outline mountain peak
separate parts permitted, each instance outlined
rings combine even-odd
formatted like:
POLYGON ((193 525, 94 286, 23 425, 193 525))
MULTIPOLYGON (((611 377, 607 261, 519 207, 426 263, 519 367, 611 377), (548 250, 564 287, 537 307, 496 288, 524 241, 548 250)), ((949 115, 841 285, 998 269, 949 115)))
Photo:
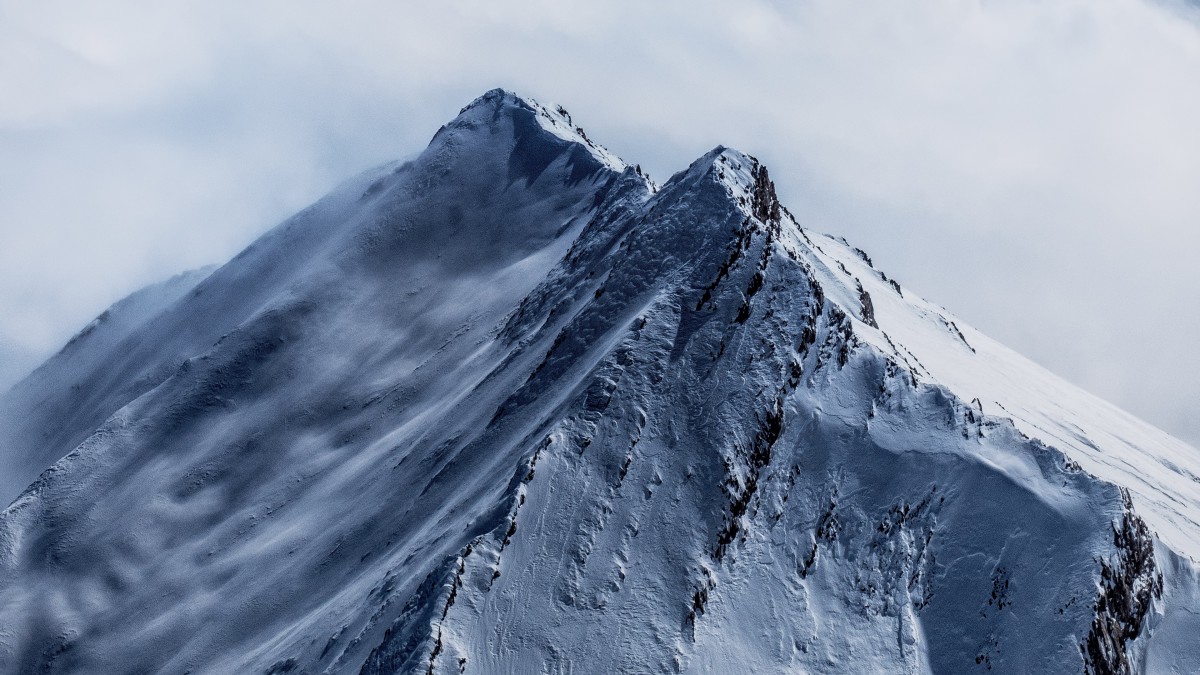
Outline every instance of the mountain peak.
POLYGON ((473 99, 470 103, 461 108, 457 116, 449 124, 476 122, 496 116, 510 116, 517 110, 535 111, 542 106, 533 101, 525 98, 514 92, 501 88, 494 88, 473 99))
POLYGON ((203 280, 185 280, 123 307, 0 400, 0 479, 29 486, 0 517, 0 672, 302 672, 370 675, 526 672, 532 663, 571 672, 984 672, 1060 673, 1199 672, 1200 512, 1198 453, 1044 372, 893 281, 843 240, 800 229, 780 204, 767 168, 751 155, 718 145, 656 192, 642 175, 590 141, 566 112, 496 88, 473 101, 412 161, 371 171, 281 225, 203 280))
POLYGON ((563 143, 578 145, 603 167, 619 172, 627 167, 626 163, 605 148, 590 139, 582 127, 575 124, 567 110, 559 105, 544 105, 533 99, 502 88, 495 88, 486 92, 461 109, 457 117, 442 129, 472 129, 494 125, 502 119, 508 119, 513 126, 514 136, 548 135, 563 143))
POLYGON ((784 210, 777 197, 773 182, 770 178, 766 166, 753 156, 719 144, 693 162, 688 168, 672 177, 667 185, 695 184, 699 181, 711 180, 721 184, 742 210, 768 226, 777 226, 781 223, 784 210))
POLYGON ((769 177, 767 167, 754 157, 733 149, 718 146, 720 152, 715 155, 712 164, 718 179, 727 185, 737 200, 750 210, 750 214, 767 224, 778 224, 782 216, 782 207, 778 199, 773 182, 769 177))

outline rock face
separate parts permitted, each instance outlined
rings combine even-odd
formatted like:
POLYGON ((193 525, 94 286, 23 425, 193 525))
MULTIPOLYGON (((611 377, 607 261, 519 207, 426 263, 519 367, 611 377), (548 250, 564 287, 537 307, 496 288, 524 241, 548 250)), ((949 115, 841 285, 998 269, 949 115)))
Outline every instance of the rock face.
POLYGON ((765 166, 740 152, 718 147, 659 187, 588 139, 564 112, 496 90, 471 103, 415 160, 366 173, 274 230, 223 267, 177 280, 112 330, 89 330, 2 399, 0 471, 32 482, 0 516, 0 670, 7 672, 467 673, 752 672, 865 673, 1200 673, 1200 453, 1035 367, 874 270, 866 253, 803 228, 779 202, 765 166))

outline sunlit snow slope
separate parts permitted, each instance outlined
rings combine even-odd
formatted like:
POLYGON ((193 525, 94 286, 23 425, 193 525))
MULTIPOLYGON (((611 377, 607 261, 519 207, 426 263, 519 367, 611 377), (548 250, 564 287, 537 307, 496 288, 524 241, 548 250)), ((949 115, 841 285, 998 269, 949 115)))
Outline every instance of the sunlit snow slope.
POLYGON ((14 501, 0 516, 0 671, 15 673, 475 673, 746 672, 833 673, 1197 673, 1200 661, 1200 452, 1074 388, 904 289, 845 242, 803 229, 778 202, 766 169, 746 154, 718 147, 660 187, 589 140, 567 114, 496 89, 470 104, 415 160, 370 171, 284 223, 221 268, 183 275, 118 304, 0 401, 0 496, 14 501))

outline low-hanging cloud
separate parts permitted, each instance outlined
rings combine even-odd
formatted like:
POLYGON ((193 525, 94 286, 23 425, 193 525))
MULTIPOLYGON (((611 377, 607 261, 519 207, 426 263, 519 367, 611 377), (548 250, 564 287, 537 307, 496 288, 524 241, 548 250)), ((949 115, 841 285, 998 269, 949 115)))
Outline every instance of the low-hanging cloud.
POLYGON ((226 259, 260 233, 359 169, 416 151, 463 103, 498 85, 566 105, 594 138, 662 179, 717 143, 734 146, 766 160, 788 206, 807 226, 845 236, 872 253, 880 268, 1039 362, 1197 445, 1199 385, 1200 268, 1190 260, 1200 245, 1200 86, 1200 36, 1193 6, 1130 0, 839 2, 688 2, 242 3, 225 0, 169 6, 120 1, 95 6, 50 2, 0 6, 0 310, 0 360, 47 353, 119 296, 183 269, 226 259))

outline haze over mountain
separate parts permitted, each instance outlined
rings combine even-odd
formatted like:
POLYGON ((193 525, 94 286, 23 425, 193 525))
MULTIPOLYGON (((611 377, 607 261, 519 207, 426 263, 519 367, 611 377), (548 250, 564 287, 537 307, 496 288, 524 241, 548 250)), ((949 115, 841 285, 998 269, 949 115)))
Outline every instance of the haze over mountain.
POLYGON ((0 668, 6 672, 469 673, 522 672, 1193 673, 1200 667, 1200 452, 1052 375, 902 287, 846 241, 807 230, 779 203, 768 168, 736 150, 718 147, 660 185, 590 140, 566 112, 494 89, 464 108, 415 159, 365 172, 276 228, 223 266, 181 274, 116 304, 0 400, 0 498, 13 502, 0 516, 0 668))
POLYGON ((0 338, 0 390, 6 390, 29 373, 40 361, 35 351, 13 341, 0 338))

